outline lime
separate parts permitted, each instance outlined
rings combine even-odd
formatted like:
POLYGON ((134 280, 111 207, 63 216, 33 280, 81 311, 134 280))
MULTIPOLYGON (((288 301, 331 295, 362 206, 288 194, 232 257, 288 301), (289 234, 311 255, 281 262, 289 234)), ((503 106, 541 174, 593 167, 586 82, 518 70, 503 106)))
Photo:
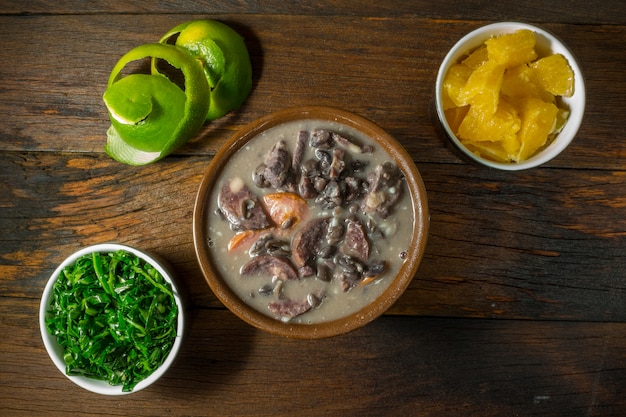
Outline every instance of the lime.
POLYGON ((206 121, 214 120, 239 107, 250 93, 252 86, 252 72, 249 54, 243 39, 236 31, 227 25, 218 21, 210 20, 194 20, 174 27, 161 38, 160 42, 166 44, 174 43, 188 51, 190 55, 200 62, 203 69, 210 88, 209 101, 209 108, 206 115, 206 121))
POLYGON ((103 99, 108 109, 111 125, 107 132, 106 153, 117 161, 131 165, 144 165, 158 160, 170 154, 197 133, 204 123, 218 118, 239 107, 251 91, 252 77, 250 58, 242 37, 230 27, 220 22, 209 20, 197 20, 178 25, 163 36, 159 42, 138 46, 122 56, 112 70, 103 99), (122 72, 129 63, 147 58, 151 60, 151 74, 131 74, 123 76, 122 72))
POLYGON ((117 161, 131 165, 142 165, 156 161, 168 155, 198 132, 204 122, 208 107, 209 88, 203 70, 197 63, 184 49, 171 45, 155 43, 138 46, 130 51, 121 58, 113 69, 103 98, 109 112, 111 126, 107 133, 108 139, 105 148, 106 153, 117 161), (122 77, 121 73, 128 63, 145 58, 158 58, 166 61, 173 67, 181 71, 184 77, 184 90, 162 73, 144 74, 132 74, 122 77))

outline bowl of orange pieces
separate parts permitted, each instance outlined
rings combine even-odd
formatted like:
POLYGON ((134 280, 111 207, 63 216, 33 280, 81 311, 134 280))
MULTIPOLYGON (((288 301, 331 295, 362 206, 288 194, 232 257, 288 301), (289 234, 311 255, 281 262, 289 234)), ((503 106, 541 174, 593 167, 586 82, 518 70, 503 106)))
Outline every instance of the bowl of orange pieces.
POLYGON ((575 57, 562 42, 546 30, 529 24, 513 22, 500 22, 481 27, 471 32, 458 41, 445 57, 439 69, 436 82, 436 105, 438 118, 447 136, 468 159, 489 167, 512 171, 528 169, 542 165, 559 155, 574 139, 582 122, 585 106, 585 88, 583 76, 575 57))

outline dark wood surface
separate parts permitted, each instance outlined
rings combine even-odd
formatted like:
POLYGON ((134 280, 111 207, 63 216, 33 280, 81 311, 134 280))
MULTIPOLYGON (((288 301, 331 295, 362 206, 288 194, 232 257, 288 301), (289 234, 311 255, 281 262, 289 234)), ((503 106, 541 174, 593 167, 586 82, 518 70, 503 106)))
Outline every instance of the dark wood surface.
POLYGON ((0 415, 214 416, 411 416, 626 416, 626 51, 626 2, 614 1, 591 6, 588 1, 516 2, 446 1, 174 1, 149 2, 142 0, 98 2, 0 0, 0 415), (398 138, 414 158, 428 190, 431 225, 426 255, 409 289, 387 313, 369 325, 343 336, 315 341, 290 340, 263 333, 243 323, 222 306, 205 283, 195 258, 191 229, 193 203, 203 172, 218 148, 239 127, 270 112, 294 105, 333 105, 369 118, 398 138), (433 111, 433 90, 438 65, 457 39, 483 24, 509 19, 541 25, 563 39, 578 58, 587 83, 587 108, 579 134, 567 150, 543 167, 519 173, 493 171, 464 162, 442 137, 433 111), (85 245, 113 240, 154 251, 173 263, 188 294, 189 328, 184 347, 175 365, 154 387, 122 398, 103 397, 78 388, 55 369, 41 342, 37 316, 41 293, 50 274, 65 257, 85 245), (109 121, 101 98, 111 68, 122 54, 138 44, 153 41, 176 24, 195 18, 213 18, 230 24, 246 38, 254 68, 254 90, 242 108, 211 124, 175 154, 149 167, 129 167, 110 160, 103 151, 109 121))

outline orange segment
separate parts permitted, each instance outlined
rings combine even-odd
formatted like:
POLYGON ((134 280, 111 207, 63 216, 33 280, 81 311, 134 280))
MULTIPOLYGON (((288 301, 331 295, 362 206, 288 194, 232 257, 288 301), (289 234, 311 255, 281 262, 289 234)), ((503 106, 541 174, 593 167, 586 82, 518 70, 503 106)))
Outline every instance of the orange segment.
POLYGON ((462 139, 473 143, 480 142, 500 142, 502 146, 508 155, 515 154, 519 151, 520 144, 516 135, 520 128, 520 120, 516 110, 512 105, 502 99, 494 114, 488 114, 480 108, 475 106, 471 106, 466 116, 459 127, 459 134, 462 139))
POLYGON ((503 121, 506 131, 503 132, 503 136, 501 140, 503 147, 508 154, 510 158, 518 153, 521 146, 520 140, 517 135, 521 127, 521 120, 517 109, 514 105, 503 99, 499 103, 498 109, 495 116, 503 121))
POLYGON ((534 71, 535 77, 540 85, 547 91, 553 94, 568 97, 572 97, 574 90, 574 73, 566 59, 560 54, 554 54, 538 60, 529 66, 534 71))
POLYGON ((462 90, 462 95, 468 103, 474 106, 479 106, 487 113, 493 114, 497 109, 502 81, 504 73, 504 67, 492 61, 488 61, 472 72, 465 86, 462 90))
POLYGON ((518 160, 524 160, 531 156, 540 148, 545 145, 548 137, 553 130, 556 124, 558 109, 553 103, 547 103, 536 98, 528 98, 522 103, 521 110, 521 127, 519 133, 519 138, 521 143, 521 147, 518 154, 515 159, 518 160))
POLYGON ((521 29, 513 33, 502 35, 488 39, 485 43, 488 51, 489 60, 509 68, 528 62, 535 60, 537 56, 535 49, 535 35, 533 31, 525 29, 521 29))
MULTIPOLYGON (((471 68, 467 66, 459 64, 454 64, 448 71, 443 83, 444 102, 446 98, 446 95, 454 106, 464 106, 468 104, 466 99, 462 94, 463 88, 466 84, 468 79, 472 72, 471 68)), ((452 107, 449 103, 444 103, 444 109, 452 107)))
POLYGON ((488 60, 488 52, 486 46, 483 44, 472 52, 471 52, 469 56, 462 61, 462 64, 472 69, 475 69, 479 67, 483 64, 488 60))
POLYGON ((509 69, 504 74, 502 85, 501 94, 515 102, 519 102, 519 100, 528 97, 536 97, 548 102, 556 101, 553 95, 545 91, 535 78, 535 71, 530 68, 528 64, 522 64, 509 69))

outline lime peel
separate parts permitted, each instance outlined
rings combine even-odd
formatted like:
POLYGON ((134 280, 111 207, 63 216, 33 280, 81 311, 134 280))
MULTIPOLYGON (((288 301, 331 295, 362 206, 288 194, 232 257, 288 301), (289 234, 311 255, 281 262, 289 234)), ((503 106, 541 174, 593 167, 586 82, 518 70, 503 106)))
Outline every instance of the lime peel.
POLYGON ((251 91, 252 82, 250 58, 242 37, 230 27, 220 22, 209 20, 197 20, 181 24, 167 32, 158 43, 151 43, 138 46, 122 56, 111 72, 103 99, 108 110, 111 125, 107 132, 106 153, 115 160, 130 165, 143 165, 154 162, 170 154, 185 143, 199 131, 204 122, 214 120, 239 107, 251 91), (122 75, 122 71, 129 63, 151 58, 151 73, 122 75), (184 78, 184 87, 180 87, 156 66, 158 61, 164 61, 181 72, 184 78), (175 44, 170 43, 175 38, 175 44))
POLYGON ((209 88, 202 70, 191 56, 181 48, 171 45, 153 43, 139 46, 125 54, 114 67, 109 78, 108 87, 103 97, 111 116, 111 126, 105 151, 114 159, 130 165, 141 165, 155 161, 166 156, 183 144, 197 132, 204 122, 204 116, 208 108, 208 100, 209 88), (161 74, 133 74, 122 78, 121 72, 129 63, 146 58, 156 58, 164 60, 184 74, 184 92, 172 81, 161 74), (140 105, 138 110, 131 110, 132 102, 129 97, 136 97, 140 105), (138 159, 133 158, 138 153, 143 153, 144 158, 138 159), (124 93, 125 89, 136 93, 124 93), (129 150, 123 150, 122 142, 129 150), (118 119, 121 112, 122 120, 118 119), (183 108, 181 113, 180 108, 182 103, 183 108), (153 157, 144 157, 148 154, 153 157), (148 106, 150 110, 146 115, 148 106))
POLYGON ((210 87, 210 103, 206 118, 207 122, 223 116, 230 111, 239 108, 252 89, 252 72, 250 58, 243 38, 231 27, 218 21, 210 20, 194 20, 179 25, 173 28, 164 35, 159 42, 166 44, 175 39, 175 45, 182 47, 191 55, 201 62, 207 81, 210 87))

